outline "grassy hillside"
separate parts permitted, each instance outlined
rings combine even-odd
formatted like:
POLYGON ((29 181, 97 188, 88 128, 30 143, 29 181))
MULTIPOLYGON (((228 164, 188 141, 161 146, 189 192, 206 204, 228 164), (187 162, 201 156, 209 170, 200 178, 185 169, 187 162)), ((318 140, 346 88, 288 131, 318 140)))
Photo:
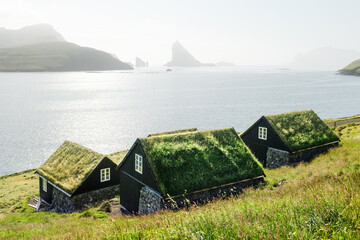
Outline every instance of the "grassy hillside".
MULTIPOLYGON (((243 194, 226 199, 219 199, 202 206, 193 206, 187 210, 173 211, 162 211, 156 214, 144 216, 120 216, 116 218, 109 218, 104 214, 100 214, 93 208, 81 213, 65 214, 59 214, 48 212, 33 212, 26 207, 0 217, 0 238, 8 239, 12 238, 91 239, 102 238, 117 239, 164 238, 187 239, 337 239, 360 239, 360 123, 353 123, 346 126, 340 126, 334 130, 341 136, 342 141, 339 148, 333 149, 327 153, 319 156, 310 163, 302 163, 294 167, 285 166, 279 169, 266 170, 266 184, 257 189, 246 189, 243 194)), ((12 185, 4 184, 2 192, 15 192, 12 185)), ((11 182, 17 182, 20 175, 1 178, 11 182)), ((11 206, 3 206, 1 211, 8 211, 11 206)), ((0 195, 0 203, 7 196, 0 195)), ((35 189, 27 194, 35 193, 35 189)), ((32 187, 36 186, 29 182, 32 187)))
POLYGON ((128 70, 133 68, 131 66, 116 59, 109 54, 92 48, 81 47, 75 44, 66 42, 48 42, 50 43, 45 43, 12 48, 0 48, 0 71, 10 71, 12 72, 23 71, 27 72, 32 71, 86 71, 117 70, 128 70))
POLYGON ((353 62, 344 68, 340 70, 340 73, 346 75, 353 75, 360 76, 360 59, 358 60, 357 60, 353 62))

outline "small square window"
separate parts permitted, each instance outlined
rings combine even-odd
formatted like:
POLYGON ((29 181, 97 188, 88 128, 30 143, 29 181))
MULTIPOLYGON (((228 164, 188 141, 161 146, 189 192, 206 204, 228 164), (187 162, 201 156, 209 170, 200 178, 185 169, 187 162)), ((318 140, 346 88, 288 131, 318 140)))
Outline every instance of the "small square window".
POLYGON ((46 179, 42 179, 42 188, 44 192, 47 192, 47 180, 46 179))
POLYGON ((136 172, 140 173, 141 175, 143 171, 143 157, 138 154, 135 154, 135 168, 136 172))
POLYGON ((106 169, 101 169, 101 171, 100 178, 101 182, 108 181, 110 180, 110 168, 104 168, 106 169))
POLYGON ((258 138, 263 140, 267 140, 267 128, 265 127, 259 127, 258 136, 258 138))

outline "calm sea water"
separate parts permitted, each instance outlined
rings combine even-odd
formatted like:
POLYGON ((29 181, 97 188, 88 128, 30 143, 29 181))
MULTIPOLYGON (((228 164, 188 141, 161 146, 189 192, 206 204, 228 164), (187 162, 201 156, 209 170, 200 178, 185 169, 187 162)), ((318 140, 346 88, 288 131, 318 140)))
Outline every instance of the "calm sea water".
POLYGON ((38 167, 66 140, 74 141, 101 153, 106 154, 129 148, 138 137, 144 137, 151 133, 187 128, 210 129, 234 127, 239 131, 244 130, 263 115, 306 109, 312 109, 322 118, 328 118, 355 115, 360 113, 360 77, 339 76, 332 72, 324 72, 284 70, 273 68, 221 68, 175 69, 171 72, 166 72, 164 68, 148 68, 140 71, 122 72, 81 72, 59 73, 0 73, 0 176, 24 170, 38 167))

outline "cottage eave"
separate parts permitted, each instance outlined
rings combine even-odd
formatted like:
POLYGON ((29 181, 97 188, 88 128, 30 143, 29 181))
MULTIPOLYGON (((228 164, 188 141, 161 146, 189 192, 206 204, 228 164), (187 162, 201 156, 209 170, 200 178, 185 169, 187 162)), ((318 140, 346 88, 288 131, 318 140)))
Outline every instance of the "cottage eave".
POLYGON ((265 178, 266 177, 265 172, 264 174, 253 178, 247 179, 242 180, 225 184, 209 188, 199 190, 184 194, 182 194, 171 196, 166 197, 164 200, 172 200, 170 199, 174 198, 182 197, 190 195, 204 192, 219 188, 221 188, 233 185, 240 183, 249 181, 259 179, 265 178))
POLYGON ((322 147, 329 145, 335 144, 340 142, 340 140, 336 141, 335 141, 327 143, 320 145, 315 146, 304 149, 303 149, 296 151, 291 151, 291 154, 294 154, 307 151, 322 147))
POLYGON ((38 176, 43 179, 44 179, 51 185, 66 195, 66 196, 71 197, 72 197, 72 194, 69 193, 60 187, 58 186, 54 183, 49 180, 45 177, 40 174, 36 171, 34 174, 38 176))

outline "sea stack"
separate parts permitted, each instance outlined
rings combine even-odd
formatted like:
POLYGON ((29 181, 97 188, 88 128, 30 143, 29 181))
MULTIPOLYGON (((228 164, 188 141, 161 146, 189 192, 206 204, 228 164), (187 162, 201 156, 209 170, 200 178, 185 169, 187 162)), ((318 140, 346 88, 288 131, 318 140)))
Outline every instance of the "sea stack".
POLYGON ((148 67, 148 62, 143 61, 141 58, 137 57, 136 56, 135 62, 135 66, 138 67, 148 67))
POLYGON ((164 65, 166 66, 170 66, 187 67, 193 67, 210 66, 214 66, 214 64, 204 64, 199 61, 192 56, 177 40, 173 45, 172 48, 172 60, 164 65))

